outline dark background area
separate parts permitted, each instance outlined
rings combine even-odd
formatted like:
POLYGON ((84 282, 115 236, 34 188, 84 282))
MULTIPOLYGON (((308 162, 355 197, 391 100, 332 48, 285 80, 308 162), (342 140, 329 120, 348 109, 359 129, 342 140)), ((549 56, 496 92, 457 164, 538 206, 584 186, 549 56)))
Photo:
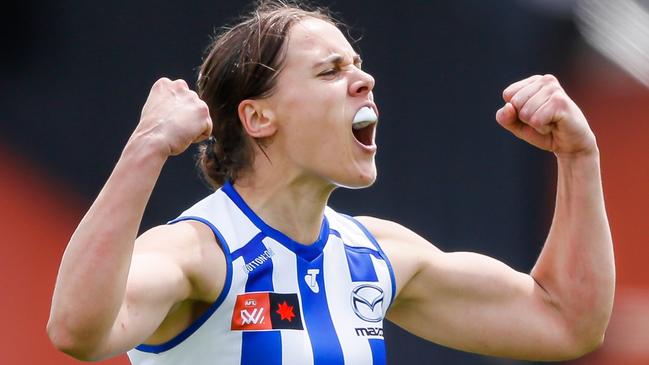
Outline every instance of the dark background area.
MULTIPOLYGON (((355 1, 329 4, 353 28, 352 36, 363 36, 357 45, 365 61, 364 67, 378 79, 375 94, 382 116, 378 137, 380 178, 375 186, 362 192, 337 192, 331 205, 353 213, 368 213, 392 218, 413 227, 447 248, 478 248, 512 256, 514 265, 527 266, 536 253, 523 250, 517 254, 505 248, 528 243, 530 230, 539 244, 546 227, 538 228, 539 211, 547 210, 545 186, 548 157, 510 136, 494 122, 494 113, 502 105, 501 92, 508 84, 535 73, 561 73, 562 57, 573 35, 571 26, 537 14, 511 0, 492 5, 478 1, 460 1, 437 4, 423 1, 397 2, 355 1)), ((15 150, 34 161, 42 163, 43 174, 62 176, 80 193, 92 200, 105 180, 136 123, 151 84, 159 77, 184 78, 193 84, 200 59, 214 29, 238 14, 246 2, 197 2, 179 5, 171 2, 152 2, 95 4, 72 2, 15 5, 18 16, 8 31, 13 35, 3 63, 0 138, 15 150)), ((143 224, 148 227, 168 220, 181 208, 207 193, 193 167, 193 150, 168 162, 143 224)))
MULTIPOLYGON (((522 271, 530 270, 545 238, 553 205, 554 163, 551 156, 526 145, 498 126, 493 115, 502 106, 501 91, 509 84, 536 73, 554 73, 562 77, 576 37, 571 21, 542 13, 519 1, 484 2, 476 0, 438 1, 376 1, 359 0, 325 2, 350 26, 366 68, 377 80, 375 96, 382 115, 377 136, 379 179, 373 187, 360 191, 337 190, 331 202, 334 209, 356 215, 371 215, 394 220, 411 228, 447 251, 469 250, 491 255, 522 271)), ((249 2, 189 1, 90 2, 69 0, 12 2, 4 7, 2 27, 3 44, 0 65, 0 145, 33 167, 42 184, 64 184, 86 210, 104 183, 136 123, 151 84, 160 77, 183 78, 193 86, 203 52, 213 31, 238 14, 249 2)), ((209 192, 194 168, 194 149, 168 161, 145 214, 143 229, 166 222, 209 192)), ((389 325, 386 330, 389 364, 502 364, 519 363, 462 353, 432 345, 389 325)), ((52 242, 62 251, 66 241, 52 242)))

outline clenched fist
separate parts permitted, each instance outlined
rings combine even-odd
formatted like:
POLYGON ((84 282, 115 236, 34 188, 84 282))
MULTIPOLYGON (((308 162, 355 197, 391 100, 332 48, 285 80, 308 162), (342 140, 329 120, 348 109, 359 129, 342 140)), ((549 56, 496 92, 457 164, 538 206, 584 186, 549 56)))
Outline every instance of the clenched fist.
POLYGON ((570 99, 555 77, 551 75, 536 75, 515 83, 506 88, 503 93, 505 104, 496 114, 496 119, 500 125, 518 137, 539 148, 553 152, 558 155, 565 155, 594 152, 597 148, 595 137, 579 107, 570 99))
POLYGON ((190 90, 186 82, 181 79, 173 81, 166 78, 162 78, 154 83, 142 111, 140 121, 132 136, 143 136, 152 138, 167 155, 178 155, 187 149, 189 145, 206 139, 210 136, 212 125, 208 107, 198 96, 194 91, 190 90))

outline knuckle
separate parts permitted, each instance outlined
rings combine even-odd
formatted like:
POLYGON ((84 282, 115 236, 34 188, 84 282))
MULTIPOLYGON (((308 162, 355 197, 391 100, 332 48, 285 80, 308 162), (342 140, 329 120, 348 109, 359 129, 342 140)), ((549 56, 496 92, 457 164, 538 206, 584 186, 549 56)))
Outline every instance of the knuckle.
POLYGON ((153 85, 154 88, 158 88, 162 87, 171 83, 171 80, 165 77, 162 77, 155 81, 155 82, 153 85))
POLYGON ((550 74, 545 74, 542 76, 543 80, 550 82, 558 82, 557 78, 554 75, 550 74))
POLYGON ((186 82, 182 79, 178 79, 174 81, 173 80, 173 84, 179 88, 182 89, 188 89, 188 86, 186 82))
POLYGON ((502 94, 502 98, 507 101, 510 101, 511 103, 511 100, 515 94, 513 91, 511 84, 510 86, 503 90, 502 94))
POLYGON ((195 105, 196 111, 205 116, 209 116, 209 108, 206 103, 200 100, 195 103, 195 105))
POLYGON ((554 105, 558 107, 562 107, 567 105, 567 99, 565 93, 564 93, 560 91, 556 91, 551 94, 550 98, 550 102, 554 105))
POLYGON ((541 127, 543 124, 543 122, 539 116, 539 115, 536 114, 531 116, 528 122, 532 127, 537 128, 541 127))
POLYGON ((204 102, 200 102, 198 106, 198 110, 204 113, 209 115, 209 110, 208 106, 204 102))
POLYGON ((183 96, 187 102, 191 104, 195 104, 201 101, 198 97, 196 93, 190 89, 184 88, 180 88, 180 92, 181 91, 183 96))
POLYGON ((535 74, 537 75, 530 76, 527 80, 526 85, 529 85, 538 82, 541 78, 542 80, 542 75, 541 75, 535 74))
POLYGON ((547 91, 550 96, 558 92, 561 92, 561 89, 557 83, 552 83, 545 85, 543 88, 547 90, 547 91))

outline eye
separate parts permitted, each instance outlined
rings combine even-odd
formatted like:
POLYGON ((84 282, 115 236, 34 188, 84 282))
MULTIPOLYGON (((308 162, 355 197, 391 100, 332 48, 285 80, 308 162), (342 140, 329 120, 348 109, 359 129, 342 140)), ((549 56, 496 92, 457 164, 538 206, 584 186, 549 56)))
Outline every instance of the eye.
POLYGON ((333 76, 337 75, 340 71, 340 69, 338 68, 330 68, 332 69, 328 69, 318 74, 318 76, 333 76))

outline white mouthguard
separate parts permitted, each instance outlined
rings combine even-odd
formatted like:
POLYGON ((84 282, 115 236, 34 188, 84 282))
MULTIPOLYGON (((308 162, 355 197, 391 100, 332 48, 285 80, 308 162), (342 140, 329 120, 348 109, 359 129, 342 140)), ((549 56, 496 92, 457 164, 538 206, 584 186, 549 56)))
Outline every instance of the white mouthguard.
POLYGON ((363 107, 355 114, 352 125, 353 128, 356 129, 362 128, 370 124, 378 121, 378 118, 375 112, 371 108, 367 107, 363 107))

